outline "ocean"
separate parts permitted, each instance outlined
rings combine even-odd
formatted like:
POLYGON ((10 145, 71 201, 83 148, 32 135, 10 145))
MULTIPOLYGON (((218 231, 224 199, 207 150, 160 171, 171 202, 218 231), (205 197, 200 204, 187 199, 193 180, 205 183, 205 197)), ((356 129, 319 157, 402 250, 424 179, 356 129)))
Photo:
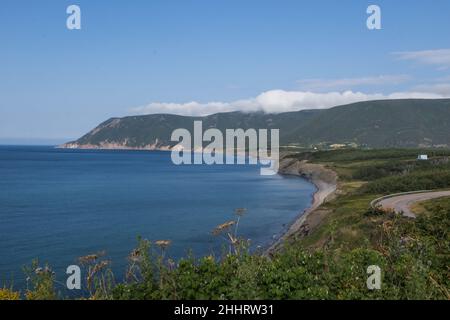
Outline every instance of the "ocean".
POLYGON ((301 178, 276 175, 272 176, 261 176, 257 165, 201 165, 177 166, 172 164, 169 152, 156 151, 70 150, 39 146, 0 146, 0 287, 5 284, 20 288, 25 286, 26 277, 22 269, 24 265, 30 265, 33 259, 39 259, 41 265, 48 263, 59 279, 64 279, 67 266, 76 264, 79 257, 103 251, 111 262, 115 276, 120 279, 124 275, 129 253, 135 248, 139 236, 152 241, 169 239, 172 243, 166 254, 176 260, 191 252, 197 257, 211 254, 220 255, 224 242, 210 233, 216 226, 234 218, 234 208, 246 208, 247 212, 241 220, 238 235, 251 240, 252 249, 268 246, 305 209, 310 205, 315 188, 312 184, 301 178))

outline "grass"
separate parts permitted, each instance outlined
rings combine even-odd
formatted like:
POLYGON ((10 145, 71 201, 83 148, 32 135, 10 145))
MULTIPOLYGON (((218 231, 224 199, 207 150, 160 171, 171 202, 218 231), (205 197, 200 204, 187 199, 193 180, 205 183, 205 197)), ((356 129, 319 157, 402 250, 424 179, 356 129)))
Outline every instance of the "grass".
POLYGON ((448 159, 450 150, 389 149, 383 150, 362 150, 346 149, 348 150, 323 151, 312 153, 301 153, 291 156, 300 159, 308 159, 324 163, 339 175, 339 196, 335 200, 324 205, 322 209, 329 210, 328 214, 310 236, 301 240, 302 244, 307 247, 319 248, 326 244, 335 248, 352 249, 358 247, 368 247, 376 245, 373 241, 376 236, 377 225, 384 222, 382 218, 373 216, 369 218, 365 215, 372 200, 384 195, 399 192, 418 190, 440 189, 450 187, 450 167, 448 159), (417 154, 424 153, 430 155, 430 161, 416 161, 417 154))
POLYGON ((368 229, 366 225, 368 222, 364 215, 368 208, 371 200, 373 200, 373 195, 358 196, 352 195, 348 195, 339 197, 335 200, 325 205, 324 209, 329 210, 329 214, 325 216, 322 222, 311 235, 301 240, 301 244, 308 248, 320 248, 325 246, 329 248, 338 248, 351 249, 359 247, 366 247, 371 236, 365 231, 368 229))
POLYGON ((324 163, 328 162, 344 164, 346 163, 357 164, 365 163, 369 165, 372 160, 372 164, 383 161, 404 160, 415 160, 419 154, 428 154, 430 158, 443 157, 450 157, 450 149, 428 149, 423 149, 347 149, 326 151, 310 152, 300 153, 292 155, 293 158, 306 159, 313 162, 324 163))
POLYGON ((415 214, 420 215, 428 214, 432 212, 438 211, 443 208, 443 209, 450 210, 450 197, 441 197, 443 198, 439 198, 417 203, 413 205, 411 209, 415 214))

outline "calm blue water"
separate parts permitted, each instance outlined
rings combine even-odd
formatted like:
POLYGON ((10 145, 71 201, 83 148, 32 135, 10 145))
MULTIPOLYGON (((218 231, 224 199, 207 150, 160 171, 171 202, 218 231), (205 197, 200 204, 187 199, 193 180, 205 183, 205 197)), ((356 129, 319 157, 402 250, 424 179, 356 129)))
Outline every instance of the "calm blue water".
POLYGON ((24 283, 22 267, 36 258, 49 263, 57 274, 64 276, 66 266, 76 263, 78 257, 104 250, 113 262, 113 269, 118 278, 123 275, 126 264, 126 257, 135 246, 138 235, 151 240, 171 239, 173 243, 168 253, 173 257, 180 258, 191 248, 196 256, 213 252, 220 253, 222 242, 210 234, 214 227, 233 218, 234 208, 244 207, 249 210, 241 222, 240 235, 250 238, 254 246, 269 244, 274 235, 278 235, 304 209, 310 204, 314 186, 298 177, 260 176, 258 167, 249 165, 233 166, 173 166, 168 152, 58 150, 51 147, 13 147, 1 146, 0 151, 0 284, 13 280, 17 287, 24 283))

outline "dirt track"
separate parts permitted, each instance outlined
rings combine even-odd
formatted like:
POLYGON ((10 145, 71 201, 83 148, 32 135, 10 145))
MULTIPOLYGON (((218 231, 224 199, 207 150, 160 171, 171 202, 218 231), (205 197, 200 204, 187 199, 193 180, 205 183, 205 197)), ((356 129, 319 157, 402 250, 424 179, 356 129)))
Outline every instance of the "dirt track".
POLYGON ((450 196, 450 191, 441 191, 439 192, 431 192, 411 194, 403 195, 385 199, 379 202, 383 209, 388 210, 393 210, 398 213, 403 212, 403 215, 407 217, 415 218, 415 214, 411 210, 411 206, 415 203, 433 199, 450 196))

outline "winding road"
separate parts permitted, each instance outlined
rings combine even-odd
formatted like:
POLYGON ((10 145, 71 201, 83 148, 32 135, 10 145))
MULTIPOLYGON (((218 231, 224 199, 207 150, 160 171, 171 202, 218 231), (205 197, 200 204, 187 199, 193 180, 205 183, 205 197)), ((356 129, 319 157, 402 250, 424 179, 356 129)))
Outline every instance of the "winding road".
POLYGON ((382 200, 378 203, 383 209, 388 210, 392 210, 398 213, 403 212, 403 215, 407 217, 414 218, 417 216, 411 211, 411 206, 415 203, 433 199, 444 197, 450 197, 450 191, 439 191, 437 192, 428 192, 408 194, 390 197, 382 200))

